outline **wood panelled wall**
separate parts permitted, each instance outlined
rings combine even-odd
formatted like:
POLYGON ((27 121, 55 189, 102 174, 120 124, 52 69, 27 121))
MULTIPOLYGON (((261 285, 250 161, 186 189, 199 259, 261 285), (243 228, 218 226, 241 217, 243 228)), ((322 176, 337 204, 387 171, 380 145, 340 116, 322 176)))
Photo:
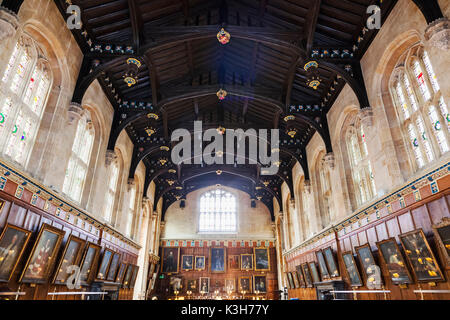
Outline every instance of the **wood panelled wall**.
MULTIPOLYGON (((392 291, 388 293, 362 293, 354 295, 354 299, 367 300, 433 300, 450 299, 450 293, 414 293, 414 290, 450 290, 450 266, 446 266, 439 247, 435 241, 432 226, 441 223, 444 217, 450 217, 449 210, 449 203, 450 191, 447 187, 444 191, 415 202, 411 199, 405 198, 406 207, 402 208, 394 202, 392 207, 393 213, 388 212, 386 207, 380 210, 378 218, 375 212, 369 216, 371 222, 364 226, 354 226, 352 232, 338 231, 312 245, 311 249, 290 259, 286 259, 289 272, 295 271, 296 266, 305 262, 317 261, 315 254, 317 250, 331 246, 339 265, 340 275, 347 285, 347 289, 351 290, 350 284, 341 255, 344 252, 353 251, 359 271, 362 277, 360 265, 354 248, 368 243, 376 260, 382 271, 384 285, 384 289, 392 291), (436 286, 431 286, 427 283, 418 283, 408 284, 406 288, 401 288, 397 285, 392 284, 388 271, 380 258, 376 243, 389 238, 394 237, 401 248, 399 235, 419 228, 423 230, 440 267, 446 278, 446 282, 436 282, 436 286)), ((317 299, 315 288, 289 289, 289 297, 305 300, 317 299)), ((358 290, 367 290, 366 286, 355 289, 358 290)), ((400 250, 405 258, 404 249, 400 250)))
MULTIPOLYGON (((167 298, 173 294, 167 295, 166 288, 170 288, 170 276, 182 277, 183 281, 182 283, 183 287, 179 296, 186 296, 187 280, 197 280, 201 277, 210 277, 210 293, 218 290, 224 295, 225 279, 235 279, 235 288, 238 288, 238 282, 239 278, 244 276, 251 277, 253 282, 253 275, 262 275, 266 276, 266 284, 267 292, 265 296, 268 299, 279 299, 279 294, 275 292, 278 290, 276 252, 274 248, 269 248, 270 258, 270 271, 261 272, 252 270, 248 271, 237 270, 232 272, 229 267, 229 255, 253 254, 253 248, 244 248, 226 247, 227 262, 226 273, 211 273, 209 270, 209 261, 210 247, 191 247, 183 248, 180 248, 180 266, 181 266, 181 255, 205 256, 206 269, 202 271, 182 271, 180 267, 180 272, 176 274, 167 275, 162 279, 158 279, 155 286, 155 293, 159 295, 163 298, 167 298)), ((246 293, 246 298, 250 298, 253 294, 246 293)), ((197 292, 191 296, 198 296, 201 295, 197 292)), ((242 296, 236 292, 232 295, 242 296)), ((262 297, 263 293, 258 295, 262 297)), ((162 252, 162 247, 159 251, 162 252)), ((253 292, 253 283, 252 290, 253 292)))
MULTIPOLYGON (((122 261, 133 264, 137 264, 137 255, 126 251, 114 243, 113 243, 110 235, 106 236, 101 229, 98 236, 84 229, 81 224, 75 225, 43 210, 43 201, 40 197, 35 207, 28 203, 31 197, 31 193, 27 190, 25 190, 21 200, 3 191, 0 191, 0 200, 4 200, 5 203, 0 213, 0 234, 3 230, 4 226, 9 223, 34 232, 9 283, 0 283, 1 291, 16 292, 16 291, 25 292, 25 295, 19 296, 18 299, 23 300, 76 300, 81 299, 81 295, 47 295, 51 292, 89 291, 89 287, 84 287, 79 290, 70 290, 64 285, 54 285, 49 283, 43 284, 22 284, 17 282, 23 269, 32 247, 42 224, 46 223, 65 231, 65 235, 60 247, 56 262, 58 262, 61 257, 64 247, 68 238, 71 234, 78 237, 95 243, 105 248, 109 248, 114 251, 121 253, 122 261)), ((122 288, 119 293, 119 299, 132 299, 133 294, 133 290, 122 288)), ((99 262, 97 261, 94 271, 96 270, 99 262)), ((103 253, 103 249, 100 256, 101 260, 103 253)), ((14 299, 14 296, 9 296, 10 299, 14 299)), ((56 264, 53 268, 55 273, 56 264)), ((0 298, 6 298, 2 295, 0 298)), ((53 272, 50 277, 52 278, 53 272)))

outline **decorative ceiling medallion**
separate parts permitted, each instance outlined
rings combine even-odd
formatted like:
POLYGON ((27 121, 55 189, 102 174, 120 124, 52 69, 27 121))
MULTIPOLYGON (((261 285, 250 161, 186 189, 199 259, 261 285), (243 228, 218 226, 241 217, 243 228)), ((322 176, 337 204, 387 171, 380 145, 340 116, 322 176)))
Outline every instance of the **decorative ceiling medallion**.
POLYGON ((224 28, 220 28, 222 29, 217 33, 217 38, 219 42, 223 45, 229 43, 231 37, 230 33, 228 33, 224 28))
POLYGON ((221 101, 225 99, 227 95, 227 91, 223 89, 220 89, 216 94, 219 100, 221 100, 221 101))
POLYGON ((305 64, 304 68, 307 73, 307 79, 306 83, 307 85, 315 90, 317 90, 319 86, 321 83, 321 79, 319 75, 318 66, 319 66, 317 62, 315 61, 310 61, 305 64))
POLYGON ((147 118, 157 120, 159 120, 159 116, 157 114, 153 113, 149 113, 148 115, 147 113, 147 118))
POLYGON ((293 115, 289 115, 285 117, 284 116, 284 121, 286 122, 290 121, 295 120, 295 116, 293 115))
POLYGON ((294 138, 296 135, 298 131, 297 128, 292 128, 288 130, 287 133, 291 138, 294 138))
POLYGON ((216 174, 219 175, 221 175, 223 171, 221 170, 216 170, 216 174))
POLYGON ((226 129, 224 127, 220 126, 216 129, 219 134, 223 135, 225 133, 226 129))
POLYGON ((181 190, 184 188, 181 186, 177 186, 176 188, 177 190, 181 190))
POLYGON ((127 66, 126 71, 123 77, 125 82, 130 87, 136 84, 138 80, 137 73, 138 75, 138 70, 141 66, 141 62, 135 58, 130 58, 128 59, 127 60, 127 66))
POLYGON ((165 181, 170 185, 168 186, 172 186, 175 182, 175 180, 174 180, 169 179, 165 181))
POLYGON ((151 127, 146 128, 145 130, 148 135, 149 136, 153 135, 156 131, 157 130, 151 127))
POLYGON ((263 189, 261 188, 263 187, 258 186, 254 189, 259 190, 263 189))
POLYGON ((169 169, 168 172, 171 173, 175 173, 178 172, 174 169, 169 169))
POLYGON ((267 187, 270 183, 270 181, 266 180, 264 181, 263 182, 264 186, 267 187))
POLYGON ((165 158, 160 158, 159 161, 162 166, 163 166, 169 161, 165 158))
POLYGON ((169 147, 165 146, 161 146, 160 149, 161 150, 165 151, 169 151, 169 147))

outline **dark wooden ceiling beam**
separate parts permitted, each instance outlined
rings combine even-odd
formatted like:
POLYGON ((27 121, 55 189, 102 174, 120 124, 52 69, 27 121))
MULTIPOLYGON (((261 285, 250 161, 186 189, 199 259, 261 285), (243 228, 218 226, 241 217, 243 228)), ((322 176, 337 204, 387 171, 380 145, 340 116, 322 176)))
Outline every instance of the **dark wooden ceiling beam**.
POLYGON ((145 41, 143 38, 143 32, 142 34, 143 26, 142 19, 140 15, 139 11, 137 7, 139 5, 138 1, 132 0, 128 0, 128 3, 132 28, 133 34, 133 42, 136 49, 139 50, 140 45, 141 41, 145 41))
POLYGON ((307 19, 306 26, 307 26, 305 30, 304 39, 306 39, 306 52, 307 52, 306 56, 310 58, 312 47, 313 47, 314 37, 315 32, 318 19, 321 6, 322 0, 316 0, 311 2, 311 7, 310 7, 307 19))

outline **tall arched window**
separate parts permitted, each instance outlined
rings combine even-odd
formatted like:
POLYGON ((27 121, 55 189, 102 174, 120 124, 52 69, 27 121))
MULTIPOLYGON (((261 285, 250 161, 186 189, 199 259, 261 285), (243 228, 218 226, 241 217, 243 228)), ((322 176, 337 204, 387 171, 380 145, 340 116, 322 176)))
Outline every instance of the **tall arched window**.
POLYGON ((330 221, 330 210, 331 192, 330 173, 328 167, 325 162, 325 157, 324 155, 321 157, 319 157, 319 162, 316 168, 317 172, 316 173, 316 177, 318 177, 318 190, 319 202, 321 217, 321 227, 324 228, 329 225, 330 221))
POLYGON ((237 232, 236 200, 234 195, 221 189, 216 189, 207 192, 202 195, 200 199, 199 231, 200 232, 237 232))
POLYGON ((81 202, 82 193, 88 170, 91 153, 95 134, 93 125, 90 119, 88 111, 84 111, 85 113, 79 120, 70 158, 66 172, 63 188, 63 193, 64 193, 77 202, 81 202))
POLYGON ((111 222, 116 194, 117 184, 118 184, 119 170, 119 166, 118 161, 113 161, 110 165, 108 171, 108 175, 109 179, 107 189, 105 196, 104 209, 104 217, 107 222, 111 222))
POLYGON ((130 196, 127 214, 126 231, 126 235, 130 237, 132 237, 133 236, 132 231, 133 223, 135 215, 136 199, 136 189, 137 188, 133 187, 130 190, 130 196))
POLYGON ((447 106, 442 95, 432 66, 428 55, 422 46, 416 45, 408 50, 400 59, 391 77, 390 88, 392 97, 397 110, 398 116, 409 151, 413 160, 413 165, 416 170, 420 168, 449 151, 449 133, 450 119, 447 106))
POLYGON ((5 156, 23 166, 26 165, 33 145, 35 140, 52 82, 52 74, 47 61, 42 51, 32 38, 23 35, 16 44, 2 77, 0 88, 0 152, 5 156))
POLYGON ((365 133, 361 122, 357 120, 357 121, 349 126, 346 133, 346 141, 350 166, 354 185, 356 201, 358 205, 361 205, 372 199, 375 195, 376 189, 371 164, 368 158, 368 152, 365 133))

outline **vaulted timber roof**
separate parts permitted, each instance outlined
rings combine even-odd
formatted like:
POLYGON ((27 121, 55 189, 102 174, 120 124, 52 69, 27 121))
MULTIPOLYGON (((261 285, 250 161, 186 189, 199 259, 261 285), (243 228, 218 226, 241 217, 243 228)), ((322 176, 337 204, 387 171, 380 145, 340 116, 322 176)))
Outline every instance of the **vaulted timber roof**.
POLYGON ((153 180, 157 189, 156 196, 163 199, 165 208, 178 199, 183 199, 188 192, 207 185, 220 184, 238 188, 266 204, 273 214, 273 199, 279 202, 281 209, 281 185, 284 181, 293 190, 292 167, 299 161, 305 173, 305 178, 309 179, 305 148, 314 133, 318 132, 324 140, 327 152, 332 152, 326 114, 346 83, 354 90, 362 109, 369 106, 360 65, 360 60, 378 31, 366 29, 368 5, 380 4, 383 23, 395 4, 395 0, 376 1, 370 0, 126 0, 55 0, 62 14, 66 17, 66 8, 71 3, 81 7, 82 30, 73 29, 73 33, 84 53, 84 58, 73 99, 73 103, 81 103, 85 90, 97 78, 115 109, 108 150, 113 150, 118 136, 125 129, 135 146, 130 175, 131 179, 139 162, 143 160, 147 171, 146 189, 153 180), (192 130, 193 120, 203 120, 203 128, 281 128, 280 169, 277 175, 267 177, 259 174, 260 165, 176 165, 170 161, 170 136, 174 129, 183 128, 192 130), (137 58, 142 64, 139 69, 137 85, 129 87, 123 80, 129 57, 137 58), (317 89, 308 86, 305 64, 312 60, 318 62, 318 71, 321 81, 317 89), (283 119, 288 115, 295 115, 294 126, 298 133, 293 137, 286 134, 286 123, 283 119), (230 43, 223 45, 215 37, 221 27, 231 34, 230 43), (229 92, 225 100, 219 101, 215 93, 221 88, 229 92), (148 128, 156 129, 149 137, 148 128), (157 119, 148 116, 155 113, 157 119))

